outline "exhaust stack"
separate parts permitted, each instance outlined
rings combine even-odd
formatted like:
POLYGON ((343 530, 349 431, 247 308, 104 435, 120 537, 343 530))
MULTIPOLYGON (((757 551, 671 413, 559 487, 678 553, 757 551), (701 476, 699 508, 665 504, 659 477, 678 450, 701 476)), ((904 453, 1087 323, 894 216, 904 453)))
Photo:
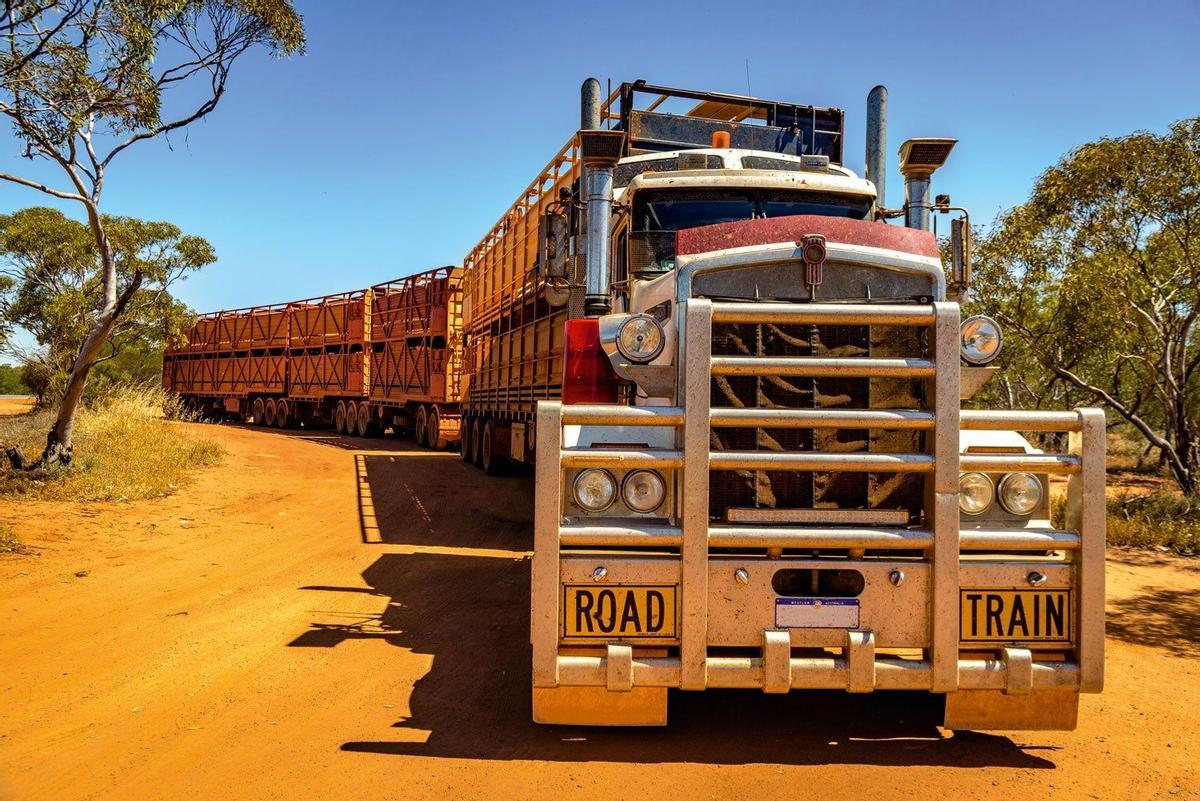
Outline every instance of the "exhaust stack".
POLYGON ((613 170, 622 153, 624 142, 624 132, 601 130, 602 103, 600 85, 596 78, 588 78, 581 87, 581 107, 580 156, 583 167, 583 191, 586 204, 585 284, 584 313, 588 316, 599 316, 611 312, 611 268, 609 263, 611 214, 613 191, 613 170))
POLYGON ((867 102, 866 131, 865 178, 875 185, 877 192, 876 209, 886 209, 886 182, 887 160, 886 156, 887 138, 887 114, 888 92, 885 86, 877 85, 869 92, 867 102))
POLYGON ((901 172, 905 179, 905 223, 907 227, 923 230, 931 230, 931 214, 932 208, 930 182, 932 174, 945 163, 957 140, 950 138, 913 138, 903 143, 899 151, 901 172))

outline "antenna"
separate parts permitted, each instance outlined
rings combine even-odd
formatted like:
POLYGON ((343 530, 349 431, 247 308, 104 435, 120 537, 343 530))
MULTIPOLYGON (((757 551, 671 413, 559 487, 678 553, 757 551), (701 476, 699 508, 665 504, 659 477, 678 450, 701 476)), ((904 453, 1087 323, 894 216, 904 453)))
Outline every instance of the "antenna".
POLYGON ((751 89, 750 72, 750 68, 749 59, 747 56, 745 59, 745 66, 747 89, 747 96, 754 96, 751 89))

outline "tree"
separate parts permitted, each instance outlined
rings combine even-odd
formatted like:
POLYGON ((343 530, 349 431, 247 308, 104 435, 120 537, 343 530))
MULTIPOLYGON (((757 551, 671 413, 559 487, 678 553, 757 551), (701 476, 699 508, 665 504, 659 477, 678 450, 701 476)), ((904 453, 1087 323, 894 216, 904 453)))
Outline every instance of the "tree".
POLYGON ((224 94, 231 67, 246 52, 259 46, 278 56, 302 51, 305 44, 302 21, 289 0, 5 0, 0 25, 0 112, 10 120, 27 159, 57 167, 68 184, 61 188, 44 183, 36 172, 23 175, 0 170, 0 179, 82 204, 100 265, 94 322, 74 355, 57 414, 38 465, 70 464, 75 414, 91 369, 102 354, 105 343, 146 277, 137 269, 121 280, 114 242, 101 209, 102 192, 113 160, 131 146, 177 131, 213 112, 224 94), (168 96, 201 97, 200 101, 173 115, 163 112, 168 96))
MULTIPOLYGON (((0 323, 29 330, 44 351, 42 360, 51 371, 52 380, 65 384, 77 354, 102 313, 102 263, 89 227, 51 208, 30 208, 0 218, 0 323)), ((125 362, 116 375, 138 373, 137 365, 128 361, 130 356, 140 356, 142 361, 185 326, 190 317, 189 309, 170 295, 171 286, 188 274, 216 260, 211 245, 200 237, 185 235, 173 224, 101 215, 113 255, 118 281, 127 287, 140 275, 139 287, 128 297, 123 314, 114 320, 92 367, 125 362)))
POLYGON ((1162 457, 1183 492, 1195 493, 1200 483, 1200 345, 1197 328, 1200 321, 1200 118, 1178 122, 1165 134, 1142 133, 1090 143, 1070 153, 1038 179, 1028 202, 1003 215, 994 233, 978 247, 976 296, 1018 340, 1024 376, 1041 381, 1034 394, 1057 382, 1069 394, 1099 402, 1136 428, 1162 457))

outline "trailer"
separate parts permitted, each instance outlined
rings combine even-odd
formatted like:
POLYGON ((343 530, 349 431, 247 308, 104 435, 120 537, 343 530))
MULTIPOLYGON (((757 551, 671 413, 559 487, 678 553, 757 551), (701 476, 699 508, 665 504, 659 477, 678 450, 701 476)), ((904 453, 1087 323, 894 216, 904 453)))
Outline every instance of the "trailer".
POLYGON ((446 266, 368 288, 278 304, 202 314, 179 342, 168 347, 164 355, 163 386, 200 412, 231 416, 258 425, 277 428, 331 425, 341 434, 368 436, 388 429, 411 429, 420 444, 442 448, 457 440, 462 352, 461 323, 461 269, 446 266))

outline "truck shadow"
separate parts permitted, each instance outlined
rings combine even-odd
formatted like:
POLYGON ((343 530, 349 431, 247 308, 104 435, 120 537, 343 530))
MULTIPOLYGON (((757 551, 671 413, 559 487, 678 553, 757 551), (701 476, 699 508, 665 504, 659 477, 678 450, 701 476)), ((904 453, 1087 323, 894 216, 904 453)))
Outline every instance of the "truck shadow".
POLYGON ((617 729, 541 726, 531 722, 529 602, 533 483, 528 477, 488 478, 455 458, 402 448, 397 453, 356 455, 365 542, 405 547, 405 552, 384 552, 361 575, 366 586, 306 587, 301 589, 375 595, 381 611, 376 615, 318 621, 289 644, 294 647, 335 648, 351 640, 374 639, 433 658, 428 672, 415 683, 409 701, 409 715, 393 724, 404 733, 342 743, 344 752, 498 760, 603 761, 638 763, 702 762, 715 764, 778 763, 797 765, 835 763, 1053 768, 1055 763, 999 735, 941 732, 941 701, 927 694, 883 693, 862 696, 814 691, 775 697, 752 691, 673 692, 667 729, 617 729))
POLYGON ((351 639, 374 638, 433 658, 429 671, 415 683, 409 701, 410 716, 399 719, 393 727, 410 730, 405 736, 346 742, 340 748, 347 752, 496 760, 603 761, 638 763, 701 762, 715 764, 751 763, 982 766, 1053 768, 1054 763, 1003 736, 974 733, 945 734, 940 730, 941 704, 926 694, 882 693, 865 696, 819 692, 772 696, 750 691, 675 692, 670 699, 670 725, 664 729, 614 729, 540 726, 531 722, 528 597, 529 558, 416 552, 382 554, 362 575, 368 587, 313 587, 304 589, 372 593, 380 597, 381 614, 355 623, 315 624, 290 644, 296 647, 334 648, 351 639))

